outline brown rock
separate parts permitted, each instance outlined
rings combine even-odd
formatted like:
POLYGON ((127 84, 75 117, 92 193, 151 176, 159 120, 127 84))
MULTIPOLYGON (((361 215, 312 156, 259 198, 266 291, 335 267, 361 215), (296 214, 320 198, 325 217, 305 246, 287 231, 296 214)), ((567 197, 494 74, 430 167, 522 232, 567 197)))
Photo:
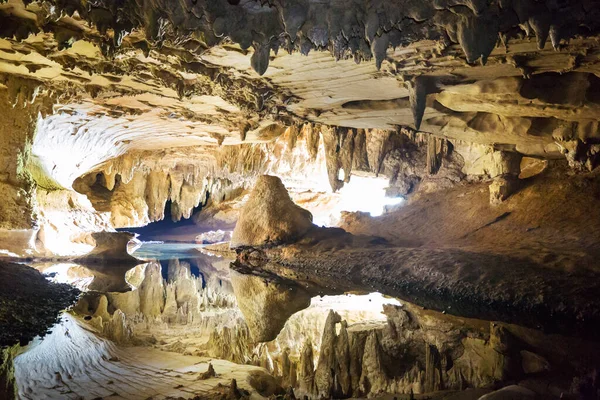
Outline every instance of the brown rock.
POLYGON ((539 355, 529 351, 523 350, 519 353, 521 354, 523 371, 527 374, 539 373, 550 370, 550 364, 546 359, 539 355))
POLYGON ((216 376, 216 373, 213 366, 212 367, 212 363, 209 363, 207 371, 206 371, 202 373, 198 376, 198 380, 206 380, 216 376))
POLYGON ((303 288, 297 285, 284 284, 276 281, 270 281, 265 278, 256 275, 244 274, 231 270, 230 275, 234 293, 237 299, 238 305, 255 340, 261 342, 266 342, 275 339, 291 315, 309 306, 311 297, 303 288))
POLYGON ((493 182, 489 185, 490 196, 490 204, 495 205, 500 204, 513 194, 518 189, 519 183, 518 179, 512 176, 502 176, 495 178, 493 182))
POLYGON ((307 231, 313 227, 311 213, 294 204, 279 177, 265 175, 258 178, 255 187, 242 211, 233 234, 230 246, 234 248, 248 246, 262 246, 293 242, 303 236, 307 231))
POLYGON ((247 378, 248 384, 252 387, 261 395, 265 397, 268 397, 275 394, 282 394, 283 390, 278 384, 275 378, 271 375, 264 371, 260 370, 256 370, 249 373, 247 378))

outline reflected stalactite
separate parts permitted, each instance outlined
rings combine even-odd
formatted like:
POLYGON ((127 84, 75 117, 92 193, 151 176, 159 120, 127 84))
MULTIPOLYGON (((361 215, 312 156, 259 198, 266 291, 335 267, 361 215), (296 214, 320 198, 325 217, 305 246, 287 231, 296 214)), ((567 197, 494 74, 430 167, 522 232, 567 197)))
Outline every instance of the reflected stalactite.
POLYGON ((261 392, 293 391, 300 399, 303 395, 313 398, 376 396, 386 393, 422 394, 442 390, 461 390, 499 385, 510 380, 559 373, 568 376, 584 354, 595 352, 595 344, 564 338, 561 343, 573 353, 565 360, 563 351, 553 347, 554 337, 513 325, 453 317, 394 300, 369 296, 345 295, 312 282, 285 278, 267 270, 285 272, 284 266, 258 264, 251 267, 238 262, 227 268, 228 262, 203 254, 197 259, 172 259, 163 265, 153 261, 128 273, 129 278, 140 283, 134 290, 127 292, 86 292, 73 312, 84 317, 89 328, 120 346, 150 346, 171 352, 222 359, 263 368, 276 379, 276 385, 266 374, 254 374, 251 381, 261 392), (201 267, 199 276, 193 273, 192 264, 201 267), (257 343, 257 338, 267 333, 272 337, 263 336, 264 343, 257 343))

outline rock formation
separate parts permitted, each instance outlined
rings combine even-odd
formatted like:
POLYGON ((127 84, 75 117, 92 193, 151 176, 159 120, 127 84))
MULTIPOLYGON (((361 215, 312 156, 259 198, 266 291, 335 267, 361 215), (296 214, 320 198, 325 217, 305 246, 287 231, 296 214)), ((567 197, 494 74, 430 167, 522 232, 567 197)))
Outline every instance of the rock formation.
POLYGON ((128 232, 96 232, 91 235, 95 242, 95 246, 92 251, 82 257, 77 258, 76 260, 83 263, 105 263, 109 261, 124 263, 128 262, 135 264, 139 263, 139 261, 128 253, 128 245, 131 240, 135 238, 135 235, 128 232))
POLYGON ((293 203, 279 178, 272 176, 265 175, 257 179, 255 187, 244 207, 232 235, 231 248, 243 247, 273 245, 296 241, 313 227, 311 214, 293 203))
POLYGON ((271 280, 250 274, 243 274, 231 270, 231 281, 238 305, 247 323, 253 338, 260 343, 275 339, 290 316, 310 305, 310 295, 302 287, 271 280))

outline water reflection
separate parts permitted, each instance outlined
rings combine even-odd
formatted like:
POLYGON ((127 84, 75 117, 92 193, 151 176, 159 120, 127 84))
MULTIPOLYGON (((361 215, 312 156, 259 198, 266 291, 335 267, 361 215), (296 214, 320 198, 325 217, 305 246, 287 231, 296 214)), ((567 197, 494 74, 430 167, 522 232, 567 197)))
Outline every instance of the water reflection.
POLYGON ((202 258, 204 254, 201 251, 204 245, 188 243, 173 243, 151 242, 146 242, 136 249, 133 255, 138 258, 146 260, 157 260, 161 261, 166 260, 175 259, 202 258))
POLYGON ((43 273, 52 281, 62 283, 67 283, 72 285, 83 291, 118 292, 125 292, 131 290, 133 285, 127 279, 127 272, 139 265, 146 265, 135 263, 122 263, 116 262, 103 264, 93 263, 86 263, 64 262, 59 263, 45 262, 41 263, 33 262, 28 264, 43 273))
POLYGON ((256 341, 263 342, 274 340, 283 328, 288 319, 294 314, 310 306, 312 296, 309 291, 291 281, 268 275, 256 275, 240 269, 230 269, 230 275, 231 281, 238 305, 253 336, 256 341))

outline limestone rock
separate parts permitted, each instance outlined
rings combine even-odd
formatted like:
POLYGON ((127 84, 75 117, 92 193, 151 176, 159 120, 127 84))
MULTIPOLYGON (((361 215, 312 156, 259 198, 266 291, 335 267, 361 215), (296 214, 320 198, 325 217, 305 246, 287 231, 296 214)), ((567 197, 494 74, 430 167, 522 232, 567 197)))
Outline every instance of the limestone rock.
POLYGON ((102 263, 108 261, 131 262, 134 264, 138 264, 139 260, 129 254, 127 250, 128 244, 131 240, 135 238, 134 234, 127 232, 96 232, 91 234, 96 243, 94 249, 89 253, 82 257, 77 258, 78 261, 83 262, 102 263))
POLYGON ((377 331, 374 330, 369 333, 365 346, 362 363, 362 373, 360 377, 359 385, 361 393, 371 393, 375 394, 384 392, 386 390, 388 381, 387 374, 383 366, 382 356, 377 331))
POLYGON ((336 361, 335 372, 338 384, 335 388, 336 396, 344 397, 352 394, 352 376, 350 371, 351 367, 350 346, 349 338, 347 330, 349 324, 345 321, 342 321, 340 331, 336 338, 335 357, 336 361))
POLYGON ((315 375, 314 368, 313 347, 311 341, 304 342, 300 356, 299 377, 298 376, 299 388, 303 393, 313 393, 314 387, 314 383, 315 375))
POLYGON ((116 310, 112 317, 108 322, 109 323, 103 325, 103 334, 113 341, 120 344, 125 344, 130 343, 133 337, 133 332, 132 327, 130 323, 124 313, 119 310, 116 310))
POLYGON ((152 319, 160 316, 165 306, 165 290, 162 276, 160 263, 155 262, 149 263, 146 269, 146 275, 144 280, 138 289, 140 301, 140 312, 147 318, 152 319))
POLYGON ((275 339, 290 316, 300 310, 307 308, 310 304, 310 295, 301 286, 285 284, 258 276, 248 274, 244 274, 231 270, 231 280, 238 304, 254 339, 259 342, 265 342, 275 339))
POLYGON ((501 204, 504 201, 510 196, 517 190, 519 186, 519 182, 517 178, 510 176, 499 176, 501 177, 496 177, 489 187, 490 195, 490 204, 495 205, 501 204))
POLYGON ((19 343, 13 346, 0 348, 0 397, 4 399, 16 399, 18 391, 14 373, 14 358, 18 353, 20 348, 19 343))
POLYGON ((335 351, 336 337, 336 324, 341 322, 341 317, 334 311, 330 310, 326 321, 321 342, 321 352, 315 373, 315 386, 320 396, 325 397, 330 397, 333 395, 336 364, 336 355, 335 351))
POLYGON ((263 396, 267 397, 271 396, 275 394, 283 394, 284 392, 282 388, 278 384, 276 380, 273 376, 262 370, 256 370, 249 373, 247 379, 249 384, 258 392, 263 396))
POLYGON ((498 390, 480 397, 479 400, 526 400, 535 399, 535 393, 532 391, 523 387, 516 385, 511 385, 498 390))
POLYGON ((209 379, 216 376, 216 373, 212 364, 211 362, 210 364, 209 362, 207 371, 206 371, 202 373, 198 376, 198 380, 204 380, 209 379))
POLYGON ((242 211, 233 233, 230 246, 234 248, 248 246, 263 246, 294 242, 301 237, 313 227, 311 213, 294 204, 280 179, 274 176, 263 175, 257 179, 254 189, 242 211))
POLYGON ((108 306, 108 301, 106 296, 105 295, 101 295, 98 300, 98 304, 96 309, 93 315, 93 317, 99 317, 101 318, 103 322, 109 321, 111 317, 107 310, 108 306))
POLYGON ((527 374, 533 374, 542 372, 550 370, 550 365, 548 361, 543 357, 539 355, 529 351, 525 350, 521 350, 522 365, 523 371, 527 374))

